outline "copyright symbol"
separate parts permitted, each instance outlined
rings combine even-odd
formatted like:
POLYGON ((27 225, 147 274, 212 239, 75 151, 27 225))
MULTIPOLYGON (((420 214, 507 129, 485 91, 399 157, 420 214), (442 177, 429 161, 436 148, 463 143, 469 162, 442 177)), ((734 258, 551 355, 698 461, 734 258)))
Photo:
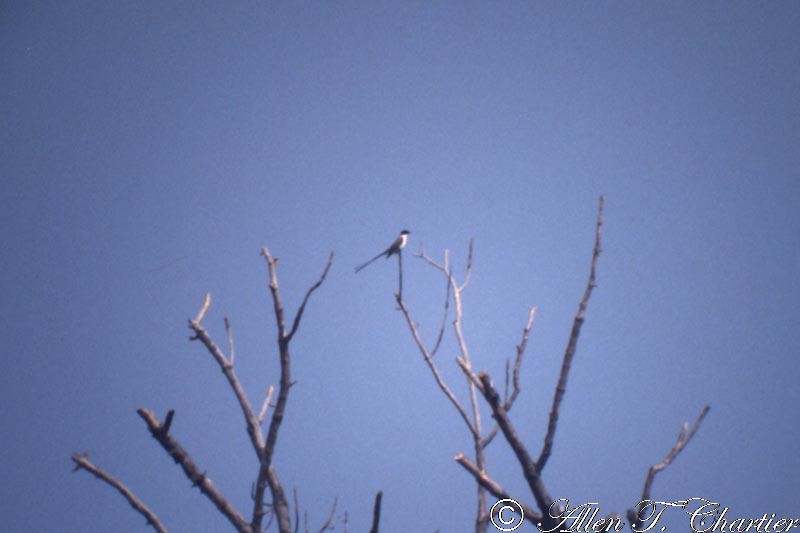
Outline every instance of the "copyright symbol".
POLYGON ((504 532, 509 532, 518 528, 524 520, 524 513, 520 504, 512 499, 502 499, 495 503, 490 510, 490 519, 495 528, 504 532))

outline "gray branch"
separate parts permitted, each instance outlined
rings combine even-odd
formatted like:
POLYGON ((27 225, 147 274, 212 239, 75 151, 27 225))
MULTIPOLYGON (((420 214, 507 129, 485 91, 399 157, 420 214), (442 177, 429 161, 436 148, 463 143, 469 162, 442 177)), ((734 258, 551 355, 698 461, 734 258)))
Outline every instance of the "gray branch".
POLYGON ((161 523, 156 514, 152 511, 139 499, 122 483, 89 461, 87 453, 82 456, 72 453, 71 459, 76 463, 75 470, 84 469, 113 487, 123 495, 132 507, 146 518, 147 524, 151 526, 159 533, 167 533, 165 526, 161 523))
POLYGON ((592 257, 589 277, 585 291, 574 320, 568 344, 563 358, 561 372, 554 396, 548 423, 548 427, 542 450, 536 462, 537 467, 540 473, 546 464, 552 450, 561 404, 566 391, 568 377, 580 333, 584 320, 588 301, 595 284, 595 274, 597 260, 601 251, 601 233, 603 221, 604 196, 600 196, 596 226, 595 241, 592 257))

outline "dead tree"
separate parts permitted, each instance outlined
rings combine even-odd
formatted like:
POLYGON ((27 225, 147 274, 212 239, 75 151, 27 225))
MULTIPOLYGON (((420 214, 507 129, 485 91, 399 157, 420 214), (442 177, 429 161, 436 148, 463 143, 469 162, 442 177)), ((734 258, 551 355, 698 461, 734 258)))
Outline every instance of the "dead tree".
MULTIPOLYGON (((199 340, 219 366, 237 400, 246 423, 247 433, 258 463, 256 478, 252 492, 252 509, 247 518, 231 504, 214 485, 203 469, 196 464, 186 450, 169 431, 175 414, 174 409, 168 412, 163 423, 149 409, 141 408, 136 411, 145 422, 151 434, 191 480, 239 533, 259 533, 274 522, 281 533, 290 533, 299 531, 300 514, 295 491, 294 498, 294 529, 288 500, 273 460, 280 430, 292 385, 290 343, 299 329, 305 308, 313 292, 322 285, 332 265, 333 257, 331 253, 321 275, 306 292, 301 304, 291 321, 287 321, 278 286, 277 267, 278 261, 265 246, 261 252, 267 263, 269 286, 277 328, 277 339, 280 376, 275 397, 276 388, 270 384, 258 412, 254 410, 234 370, 234 346, 229 319, 224 318, 228 347, 227 356, 201 324, 211 304, 211 294, 206 294, 202 307, 195 318, 188 321, 193 334, 190 340, 199 340), (262 427, 271 408, 269 423, 265 434, 262 427), (269 503, 266 496, 268 489, 270 494, 269 503)), ((155 513, 128 489, 123 483, 90 462, 87 455, 72 454, 75 470, 86 470, 115 488, 124 495, 132 507, 146 518, 148 524, 161 533, 167 531, 155 513)), ((335 500, 330 515, 319 531, 331 530, 340 522, 347 528, 347 515, 337 516, 335 500)), ((380 492, 376 502, 376 516, 374 527, 376 532, 380 505, 380 492)), ((305 515, 305 530, 308 531, 308 519, 305 515)))
MULTIPOLYGON (((559 502, 553 499, 541 475, 553 449, 561 404, 567 389, 567 383, 590 296, 595 286, 597 260, 600 254, 604 198, 600 197, 594 243, 588 282, 574 318, 570 336, 562 360, 560 375, 555 389, 542 447, 537 458, 533 457, 515 429, 509 414, 520 392, 519 373, 536 309, 531 308, 512 362, 506 360, 503 395, 499 394, 487 372, 475 372, 462 328, 462 293, 468 286, 472 272, 473 242, 469 243, 466 272, 463 283, 455 280, 446 250, 442 264, 432 260, 423 250, 416 256, 442 274, 446 281, 446 290, 442 323, 431 348, 422 340, 419 329, 402 297, 402 289, 394 295, 408 326, 413 339, 436 383, 466 425, 474 454, 474 460, 460 452, 454 459, 473 477, 477 485, 475 533, 485 533, 491 518, 487 503, 487 492, 499 500, 512 499, 519 504, 518 514, 524 515, 524 521, 545 531, 553 529, 557 524, 559 502), (521 495, 511 495, 488 474, 485 453, 486 447, 492 442, 499 430, 512 449, 535 502, 535 508, 525 503, 521 495), (444 382, 434 357, 440 347, 446 326, 451 299, 454 307, 452 325, 459 353, 455 361, 465 375, 469 408, 465 408, 449 385, 444 382), (484 434, 477 395, 481 395, 491 411, 494 426, 484 434)), ((655 474, 668 466, 694 435, 709 409, 705 406, 691 429, 687 423, 682 427, 676 444, 662 462, 650 468, 641 499, 647 501, 655 474)), ((641 525, 640 513, 645 509, 628 509, 627 517, 631 526, 641 525)), ((620 518, 619 514, 613 513, 606 518, 608 525, 620 518)), ((402 271, 399 284, 402 288, 402 271)))

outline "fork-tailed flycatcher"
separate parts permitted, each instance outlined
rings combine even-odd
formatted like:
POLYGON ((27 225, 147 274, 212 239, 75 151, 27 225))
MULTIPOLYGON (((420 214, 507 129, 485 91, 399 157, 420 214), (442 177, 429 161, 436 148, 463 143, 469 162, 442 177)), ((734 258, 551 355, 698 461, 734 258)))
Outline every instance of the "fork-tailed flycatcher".
POLYGON ((399 254, 401 249, 406 246, 408 240, 409 230, 403 230, 395 241, 385 250, 373 258, 359 266, 355 268, 355 272, 357 273, 378 259, 382 256, 388 258, 395 254, 399 254))

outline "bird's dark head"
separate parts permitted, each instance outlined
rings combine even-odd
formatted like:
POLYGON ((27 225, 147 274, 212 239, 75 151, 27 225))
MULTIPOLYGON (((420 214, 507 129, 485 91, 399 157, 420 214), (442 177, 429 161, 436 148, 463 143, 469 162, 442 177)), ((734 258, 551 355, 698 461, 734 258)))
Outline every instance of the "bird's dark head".
POLYGON ((405 229, 401 231, 401 235, 406 235, 410 234, 410 231, 405 229))

